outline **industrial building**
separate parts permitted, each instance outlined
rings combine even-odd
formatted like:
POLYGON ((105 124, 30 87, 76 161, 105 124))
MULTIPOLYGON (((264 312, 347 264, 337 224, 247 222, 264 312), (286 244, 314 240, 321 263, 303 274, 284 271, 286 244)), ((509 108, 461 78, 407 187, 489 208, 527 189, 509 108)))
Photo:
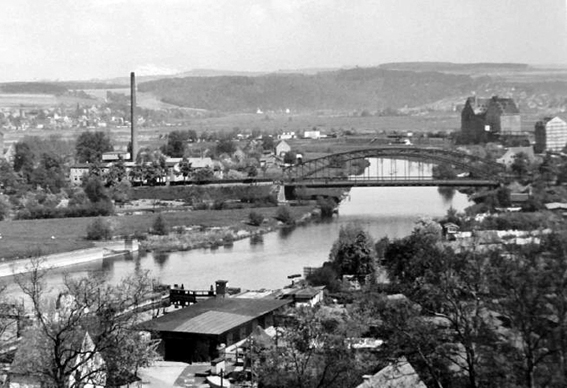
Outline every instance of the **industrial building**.
POLYGON ((229 346, 249 336, 257 326, 264 328, 274 325, 274 314, 292 301, 290 300, 233 298, 217 294, 217 296, 188 306, 147 322, 142 325, 144 329, 157 334, 162 341, 161 351, 165 360, 170 361, 195 362, 212 360, 218 356, 218 347, 222 344, 229 346))
POLYGON ((461 133, 466 143, 480 143, 494 140, 495 136, 503 135, 516 136, 521 134, 521 118, 519 110, 513 99, 494 96, 490 98, 479 98, 475 96, 467 98, 465 105, 461 113, 461 133))

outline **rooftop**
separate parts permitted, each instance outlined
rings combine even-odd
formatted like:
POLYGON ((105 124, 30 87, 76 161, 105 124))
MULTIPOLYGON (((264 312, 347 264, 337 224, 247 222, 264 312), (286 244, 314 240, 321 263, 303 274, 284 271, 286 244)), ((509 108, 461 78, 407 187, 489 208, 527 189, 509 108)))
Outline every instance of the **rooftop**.
POLYGON ((172 332, 192 334, 200 334, 219 335, 224 333, 247 322, 266 314, 272 312, 289 303, 290 301, 270 299, 221 298, 212 298, 184 308, 147 322, 142 325, 145 329, 166 332, 172 332))

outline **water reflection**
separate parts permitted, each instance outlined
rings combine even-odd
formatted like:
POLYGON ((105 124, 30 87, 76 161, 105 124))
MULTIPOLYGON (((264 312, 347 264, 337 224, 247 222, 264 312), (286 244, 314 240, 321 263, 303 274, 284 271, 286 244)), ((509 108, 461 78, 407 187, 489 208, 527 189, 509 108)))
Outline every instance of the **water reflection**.
POLYGON ((158 265, 158 267, 162 268, 166 265, 169 258, 169 252, 156 252, 153 254, 153 258, 154 262, 158 265))
POLYGON ((279 234, 280 238, 284 240, 290 237, 295 229, 295 227, 291 226, 293 227, 284 227, 280 229, 279 230, 279 234))
POLYGON ((250 245, 252 246, 259 245, 263 245, 264 243, 264 238, 263 234, 256 234, 258 235, 253 235, 250 239, 250 245))
POLYGON ((452 201, 452 200, 455 195, 456 191, 453 187, 438 187, 437 192, 438 190, 438 192, 446 202, 448 202, 452 201))

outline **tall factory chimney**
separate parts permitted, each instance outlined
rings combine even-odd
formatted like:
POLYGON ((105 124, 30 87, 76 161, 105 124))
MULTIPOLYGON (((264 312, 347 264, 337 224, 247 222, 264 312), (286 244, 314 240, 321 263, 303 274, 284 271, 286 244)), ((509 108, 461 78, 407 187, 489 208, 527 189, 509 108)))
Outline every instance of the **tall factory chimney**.
POLYGON ((136 116, 135 112, 136 106, 136 92, 135 73, 131 71, 130 77, 131 85, 131 161, 135 163, 138 150, 138 139, 136 127, 136 116))

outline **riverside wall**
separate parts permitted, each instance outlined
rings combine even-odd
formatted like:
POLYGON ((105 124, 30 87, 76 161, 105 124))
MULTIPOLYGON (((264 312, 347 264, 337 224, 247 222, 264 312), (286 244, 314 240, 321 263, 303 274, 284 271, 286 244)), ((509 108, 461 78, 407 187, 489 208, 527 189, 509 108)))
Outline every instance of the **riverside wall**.
MULTIPOLYGON (((120 240, 102 243, 96 247, 55 254, 42 256, 39 264, 41 269, 59 268, 101 260, 104 258, 121 255, 130 252, 137 252, 139 247, 137 240, 120 240)), ((5 277, 28 272, 32 269, 30 259, 21 259, 0 263, 0 277, 5 277)))

